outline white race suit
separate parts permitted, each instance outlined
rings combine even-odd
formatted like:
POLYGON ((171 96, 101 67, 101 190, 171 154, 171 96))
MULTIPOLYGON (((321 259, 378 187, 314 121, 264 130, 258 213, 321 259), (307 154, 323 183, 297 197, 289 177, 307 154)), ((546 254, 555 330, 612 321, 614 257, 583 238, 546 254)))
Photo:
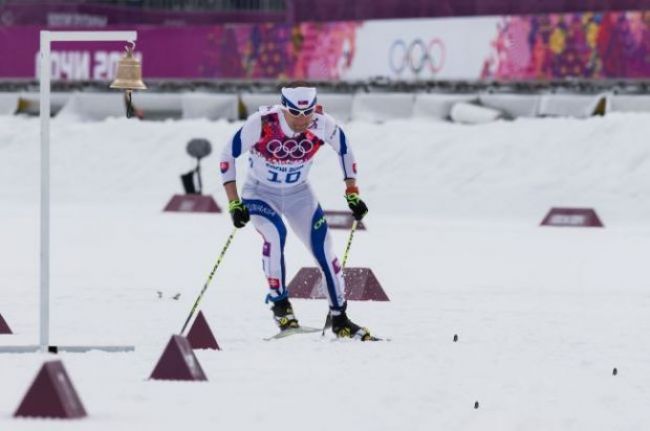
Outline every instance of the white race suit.
POLYGON ((262 108, 246 120, 244 124, 232 137, 222 152, 220 167, 224 184, 236 180, 235 158, 249 152, 249 171, 242 193, 242 200, 251 215, 251 221, 264 240, 262 252, 263 268, 270 288, 266 300, 274 302, 288 297, 284 250, 287 232, 284 219, 313 255, 324 275, 330 307, 335 313, 343 307, 345 286, 340 263, 332 251, 332 243, 323 211, 306 178, 318 150, 326 143, 337 152, 344 179, 356 179, 356 165, 345 134, 332 117, 317 108, 310 126, 305 132, 297 133, 290 128, 284 117, 281 105, 262 108))

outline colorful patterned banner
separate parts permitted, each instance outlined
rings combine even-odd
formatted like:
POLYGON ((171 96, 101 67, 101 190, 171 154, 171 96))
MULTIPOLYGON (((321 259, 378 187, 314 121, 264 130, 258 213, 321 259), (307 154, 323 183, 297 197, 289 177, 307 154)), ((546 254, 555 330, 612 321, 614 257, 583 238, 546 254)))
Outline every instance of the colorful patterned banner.
MULTIPOLYGON (((460 79, 465 80, 488 79, 509 80, 558 79, 571 77, 597 79, 608 78, 650 78, 650 12, 607 12, 498 17, 429 19, 287 24, 250 24, 195 27, 134 27, 138 32, 137 55, 142 59, 144 79, 272 79, 363 80, 379 77, 400 80, 460 79)), ((65 80, 110 80, 123 51, 122 43, 60 43, 53 46, 52 61, 52 78, 65 80)), ((37 74, 37 54, 40 29, 35 27, 0 27, 0 78, 35 78, 37 74)), ((101 30, 125 28, 109 27, 101 30)))
MULTIPOLYGON (((142 62, 144 77, 151 79, 213 79, 217 78, 236 79, 340 79, 352 60, 354 53, 356 30, 359 24, 355 22, 334 23, 306 23, 294 26, 282 24, 236 25, 201 27, 134 27, 138 32, 136 52, 142 62)), ((64 80, 113 79, 115 66, 123 51, 123 43, 55 43, 52 48, 52 78, 64 80)), ((37 74, 37 55, 39 48, 39 27, 0 27, 0 78, 35 78, 37 74)), ((101 30, 121 30, 125 29, 108 27, 101 30)))
POLYGON ((209 54, 203 63, 201 72, 205 76, 232 78, 313 79, 340 79, 345 70, 350 67, 354 52, 357 23, 351 22, 339 22, 337 23, 305 23, 295 26, 280 24, 248 25, 216 27, 207 35, 209 54))
POLYGON ((505 17, 498 27, 498 34, 493 43, 494 52, 485 62, 481 77, 503 80, 524 79, 554 79, 572 77, 596 79, 607 78, 650 78, 650 12, 605 12, 505 17))

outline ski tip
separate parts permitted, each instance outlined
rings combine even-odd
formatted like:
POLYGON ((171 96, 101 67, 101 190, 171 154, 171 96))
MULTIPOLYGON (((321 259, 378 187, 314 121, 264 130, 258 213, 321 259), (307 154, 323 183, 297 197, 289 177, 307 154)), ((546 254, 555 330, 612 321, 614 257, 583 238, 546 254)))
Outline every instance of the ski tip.
POLYGON ((392 340, 389 338, 380 337, 372 336, 368 339, 362 341, 381 341, 388 342, 392 340))
POLYGON ((302 326, 297 328, 290 328, 280 332, 270 337, 264 338, 265 341, 275 340, 288 337, 292 335, 314 333, 322 331, 320 328, 315 328, 302 326))

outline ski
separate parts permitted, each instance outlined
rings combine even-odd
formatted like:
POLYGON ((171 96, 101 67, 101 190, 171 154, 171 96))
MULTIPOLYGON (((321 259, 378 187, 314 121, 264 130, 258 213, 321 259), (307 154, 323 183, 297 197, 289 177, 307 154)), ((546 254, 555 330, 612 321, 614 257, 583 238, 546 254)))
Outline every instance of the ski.
POLYGON ((348 337, 342 338, 336 337, 331 339, 332 342, 349 342, 353 341, 364 342, 390 342, 392 338, 385 338, 373 336, 370 337, 370 338, 366 340, 362 340, 357 338, 346 338, 348 337))
POLYGON ((270 337, 264 338, 265 341, 269 341, 283 338, 294 335, 311 333, 320 332, 321 328, 308 327, 304 326, 301 326, 297 328, 290 328, 280 332, 270 337))
POLYGON ((389 338, 385 338, 373 336, 371 336, 370 339, 366 340, 367 341, 381 341, 388 342, 392 340, 389 338))

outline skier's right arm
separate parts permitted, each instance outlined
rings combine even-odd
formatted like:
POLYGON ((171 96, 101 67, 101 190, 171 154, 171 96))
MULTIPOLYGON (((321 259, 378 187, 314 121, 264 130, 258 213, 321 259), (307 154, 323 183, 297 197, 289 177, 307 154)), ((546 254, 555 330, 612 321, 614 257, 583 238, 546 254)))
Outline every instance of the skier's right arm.
MULTIPOLYGON (((252 146, 259 140, 261 133, 261 114, 258 112, 248 117, 241 128, 237 130, 224 147, 221 156, 220 171, 221 169, 222 182, 224 186, 232 182, 236 182, 236 169, 235 160, 241 155, 249 151, 252 146)), ((228 194, 228 187, 226 191, 228 194)), ((230 199, 230 195, 227 197, 230 199)))
POLYGON ((256 143, 261 134, 261 116, 258 112, 249 117, 241 128, 232 137, 222 151, 221 158, 220 167, 223 185, 229 202, 229 210, 233 220, 234 225, 238 228, 243 227, 249 220, 249 216, 248 211, 241 201, 238 194, 236 182, 236 158, 245 153, 256 143))

